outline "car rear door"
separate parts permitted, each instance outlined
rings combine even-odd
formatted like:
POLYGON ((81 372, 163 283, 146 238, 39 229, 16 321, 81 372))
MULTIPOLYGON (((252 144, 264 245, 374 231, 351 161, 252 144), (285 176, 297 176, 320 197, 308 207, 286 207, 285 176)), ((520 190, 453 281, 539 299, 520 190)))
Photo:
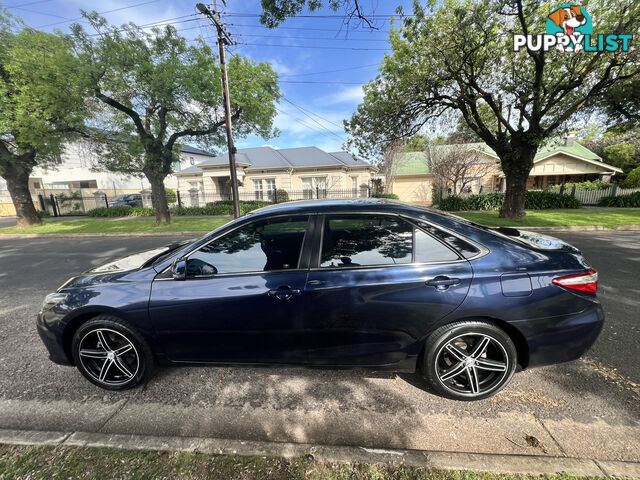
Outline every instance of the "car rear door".
POLYGON ((314 364, 376 366, 397 364, 419 353, 425 335, 435 324, 461 304, 468 292, 472 277, 472 270, 468 262, 447 245, 408 220, 395 215, 383 214, 338 214, 318 216, 316 241, 305 292, 305 323, 310 362, 314 364))
POLYGON ((170 360, 196 362, 268 363, 299 363, 306 361, 306 351, 303 345, 304 326, 302 321, 303 307, 302 293, 306 282, 308 262, 302 252, 309 251, 303 246, 311 238, 307 234, 309 215, 299 215, 264 219, 250 222, 221 236, 188 255, 186 280, 174 280, 168 275, 162 275, 153 282, 149 310, 151 319, 165 354, 170 360))

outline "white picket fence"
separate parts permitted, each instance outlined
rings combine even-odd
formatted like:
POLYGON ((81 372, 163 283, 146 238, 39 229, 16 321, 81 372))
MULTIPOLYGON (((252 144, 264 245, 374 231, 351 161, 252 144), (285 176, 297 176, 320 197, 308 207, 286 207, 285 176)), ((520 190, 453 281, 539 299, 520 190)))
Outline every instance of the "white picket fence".
POLYGON ((553 189, 549 189, 550 192, 557 193, 571 194, 576 198, 584 205, 597 205, 601 198, 609 196, 620 196, 629 194, 640 191, 640 188, 624 189, 614 186, 600 190, 586 190, 578 188, 566 188, 561 193, 561 188, 553 189))

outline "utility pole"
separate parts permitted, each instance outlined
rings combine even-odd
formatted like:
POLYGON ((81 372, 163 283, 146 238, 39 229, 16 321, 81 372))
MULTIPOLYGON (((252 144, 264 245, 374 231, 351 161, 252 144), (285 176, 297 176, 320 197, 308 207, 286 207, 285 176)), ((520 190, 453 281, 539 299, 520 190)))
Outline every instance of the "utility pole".
POLYGON ((222 22, 215 2, 212 11, 205 4, 199 3, 195 6, 202 14, 209 18, 217 30, 217 43, 218 43, 224 106, 226 130, 228 149, 232 197, 234 210, 234 217, 238 218, 240 214, 238 190, 236 165, 235 158, 236 149, 234 145, 232 134, 231 113, 230 101, 225 56, 225 45, 229 45, 233 43, 230 35, 226 30, 222 22))

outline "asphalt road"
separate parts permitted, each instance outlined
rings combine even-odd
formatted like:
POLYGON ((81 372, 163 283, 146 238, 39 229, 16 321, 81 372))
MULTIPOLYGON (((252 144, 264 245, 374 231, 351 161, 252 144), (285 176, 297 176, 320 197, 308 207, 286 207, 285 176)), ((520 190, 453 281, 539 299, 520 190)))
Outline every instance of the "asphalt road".
POLYGON ((638 324, 640 309, 640 233, 588 233, 556 234, 579 247, 600 273, 600 296, 607 315, 606 328, 584 360, 518 373, 509 387, 495 397, 480 402, 462 403, 441 399, 427 392, 418 376, 355 370, 229 367, 161 369, 144 387, 126 392, 106 392, 86 382, 75 369, 51 364, 34 329, 34 317, 45 294, 54 290, 71 275, 130 252, 166 243, 176 237, 0 240, 0 428, 95 431, 114 433, 196 436, 365 446, 376 448, 408 448, 476 452, 542 454, 640 461, 640 334, 638 324))

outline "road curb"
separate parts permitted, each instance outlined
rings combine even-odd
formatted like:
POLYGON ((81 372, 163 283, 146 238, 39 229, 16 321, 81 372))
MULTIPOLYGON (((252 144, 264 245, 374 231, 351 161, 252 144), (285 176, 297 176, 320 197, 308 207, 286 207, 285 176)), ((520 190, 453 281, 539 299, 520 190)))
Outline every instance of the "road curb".
POLYGON ((486 454, 432 451, 364 448, 358 447, 234 440, 214 438, 154 436, 81 432, 34 431, 0 429, 0 443, 16 445, 58 445, 84 447, 106 447, 130 450, 185 451, 226 455, 282 457, 286 458, 312 456, 317 460, 338 463, 387 463, 447 470, 468 470, 501 474, 519 474, 540 475, 562 473, 584 476, 610 476, 640 478, 640 463, 632 462, 544 456, 486 454))

